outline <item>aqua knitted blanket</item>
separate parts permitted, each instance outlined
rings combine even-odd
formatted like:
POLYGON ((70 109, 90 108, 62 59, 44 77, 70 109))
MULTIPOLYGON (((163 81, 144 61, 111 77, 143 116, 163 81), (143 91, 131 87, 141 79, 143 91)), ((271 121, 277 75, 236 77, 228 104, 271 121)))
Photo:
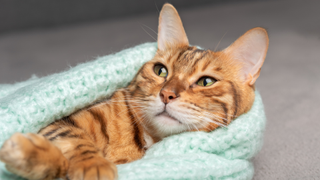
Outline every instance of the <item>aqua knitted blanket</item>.
MULTIPOLYGON (((146 43, 129 49, 124 50, 115 54, 100 57, 93 61, 81 64, 66 71, 41 78, 33 77, 27 81, 11 85, 0 85, 0 146, 15 132, 35 132, 56 119, 60 118, 103 98, 110 96, 115 90, 128 84, 142 65, 153 57, 157 49, 156 43, 146 43)), ((152 180, 159 179, 252 179, 254 170, 250 159, 261 149, 266 120, 261 98, 257 90, 253 107, 249 112, 238 117, 227 128, 220 128, 209 133, 203 132, 188 132, 169 137, 151 147, 142 159, 128 164, 118 165, 119 180, 140 179, 152 180)), ((21 179, 16 176, 8 173, 1 162, 0 167, 0 179, 21 179)))

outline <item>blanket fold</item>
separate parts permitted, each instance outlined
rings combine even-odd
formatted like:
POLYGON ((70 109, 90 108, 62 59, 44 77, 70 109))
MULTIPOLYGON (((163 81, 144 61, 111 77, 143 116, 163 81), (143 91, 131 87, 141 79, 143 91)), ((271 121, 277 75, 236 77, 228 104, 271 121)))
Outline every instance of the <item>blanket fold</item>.
MULTIPOLYGON (((81 64, 66 71, 41 78, 34 77, 24 82, 11 85, 0 85, 0 146, 15 132, 35 132, 55 120, 68 115, 75 111, 108 97, 118 88, 126 86, 132 79, 140 67, 147 61, 152 59, 157 49, 156 43, 146 43, 114 54, 100 57, 93 61, 81 64)), ((143 158, 129 164, 118 165, 119 179, 238 179, 251 179, 253 175, 253 166, 249 160, 261 149, 266 120, 262 100, 257 90, 253 107, 249 112, 238 117, 227 128, 219 128, 211 133, 201 132, 188 132, 169 137, 151 147, 143 158)), ((0 164, 0 179, 21 179, 7 172, 2 162, 0 164)))

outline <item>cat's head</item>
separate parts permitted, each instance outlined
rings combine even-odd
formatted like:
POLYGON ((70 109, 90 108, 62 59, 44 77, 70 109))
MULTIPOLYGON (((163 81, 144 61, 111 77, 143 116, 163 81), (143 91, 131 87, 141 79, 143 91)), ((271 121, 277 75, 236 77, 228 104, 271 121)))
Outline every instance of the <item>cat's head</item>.
POLYGON ((254 28, 248 31, 227 48, 222 51, 216 52, 200 49, 190 46, 180 18, 175 8, 169 4, 165 4, 160 12, 158 36, 158 50, 154 58, 142 67, 128 88, 131 95, 131 106, 139 118, 140 123, 152 130, 156 136, 163 137, 180 132, 197 130, 210 131, 220 126, 226 126, 236 117, 248 111, 252 106, 254 99, 254 84, 260 73, 260 70, 266 56, 268 45, 268 36, 266 30, 262 28, 254 28))

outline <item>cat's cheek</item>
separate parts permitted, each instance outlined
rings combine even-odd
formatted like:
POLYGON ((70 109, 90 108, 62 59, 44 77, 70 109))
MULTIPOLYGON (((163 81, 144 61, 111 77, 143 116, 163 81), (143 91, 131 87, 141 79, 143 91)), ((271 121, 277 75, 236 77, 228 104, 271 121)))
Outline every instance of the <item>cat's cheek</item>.
POLYGON ((161 113, 165 110, 165 105, 161 100, 159 96, 157 97, 156 98, 151 100, 148 107, 148 112, 149 110, 148 114, 152 116, 155 116, 161 113))

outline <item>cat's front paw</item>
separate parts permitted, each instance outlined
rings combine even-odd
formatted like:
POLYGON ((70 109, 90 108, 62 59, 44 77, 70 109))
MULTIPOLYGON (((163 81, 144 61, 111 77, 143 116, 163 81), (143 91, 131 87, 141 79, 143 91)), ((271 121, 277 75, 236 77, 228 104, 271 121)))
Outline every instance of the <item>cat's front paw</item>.
POLYGON ((85 180, 112 180, 117 179, 117 169, 115 165, 111 162, 99 156, 95 156, 95 157, 80 158, 70 163, 70 167, 68 173, 68 178, 71 180, 76 180, 80 179, 85 180))
POLYGON ((5 141, 0 151, 0 160, 6 164, 6 168, 10 171, 25 178, 30 179, 37 179, 41 180, 46 179, 52 179, 56 177, 61 177, 65 175, 68 168, 68 162, 64 157, 59 149, 58 149, 42 136, 40 135, 28 133, 28 134, 15 133, 11 138, 5 141))

